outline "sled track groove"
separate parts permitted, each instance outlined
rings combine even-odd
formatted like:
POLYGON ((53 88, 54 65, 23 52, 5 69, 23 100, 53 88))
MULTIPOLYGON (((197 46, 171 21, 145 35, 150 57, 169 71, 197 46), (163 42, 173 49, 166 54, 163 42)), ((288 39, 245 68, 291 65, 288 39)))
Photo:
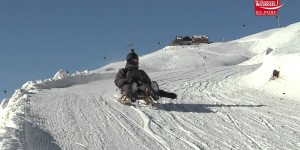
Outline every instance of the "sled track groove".
MULTIPOLYGON (((160 145, 166 149, 170 149, 167 143, 164 139, 157 135, 153 132, 151 130, 147 125, 151 122, 149 120, 147 121, 144 116, 142 116, 143 120, 146 120, 146 124, 144 121, 144 127, 141 126, 125 114, 121 111, 115 106, 109 102, 106 98, 102 97, 103 100, 108 104, 109 104, 109 106, 115 110, 125 118, 135 125, 135 126, 139 128, 149 135, 151 137, 155 139, 160 145)), ((135 109, 136 112, 137 110, 137 109, 132 107, 131 108, 135 109)))
POLYGON ((168 134, 168 136, 171 136, 185 143, 190 147, 193 149, 198 150, 203 149, 201 148, 195 144, 193 144, 197 141, 193 141, 193 142, 184 137, 181 137, 177 135, 170 130, 167 129, 163 127, 163 125, 155 121, 151 120, 149 115, 139 108, 131 107, 130 108, 134 109, 135 113, 136 111, 142 119, 143 121, 143 126, 140 125, 133 120, 121 111, 115 106, 108 101, 107 99, 103 98, 103 100, 107 103, 114 109, 120 113, 123 117, 127 119, 145 132, 148 133, 149 136, 153 138, 160 143, 160 145, 164 147, 166 149, 170 149, 171 145, 162 137, 156 134, 155 133, 151 128, 150 125, 152 124, 155 126, 159 127, 160 129, 161 130, 168 134))
MULTIPOLYGON (((231 121, 237 130, 243 135, 247 138, 253 142, 251 143, 254 143, 259 149, 263 150, 263 148, 249 135, 244 132, 243 131, 238 125, 235 121, 234 119, 231 115, 227 114, 228 117, 231 121)), ((251 148, 250 146, 249 148, 251 148)))

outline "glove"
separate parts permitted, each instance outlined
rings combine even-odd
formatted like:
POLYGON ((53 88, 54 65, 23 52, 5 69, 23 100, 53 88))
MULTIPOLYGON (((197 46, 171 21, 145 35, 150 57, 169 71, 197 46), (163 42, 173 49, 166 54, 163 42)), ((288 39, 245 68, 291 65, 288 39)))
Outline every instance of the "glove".
POLYGON ((123 83, 125 84, 130 83, 132 82, 127 80, 129 79, 123 78, 123 83))

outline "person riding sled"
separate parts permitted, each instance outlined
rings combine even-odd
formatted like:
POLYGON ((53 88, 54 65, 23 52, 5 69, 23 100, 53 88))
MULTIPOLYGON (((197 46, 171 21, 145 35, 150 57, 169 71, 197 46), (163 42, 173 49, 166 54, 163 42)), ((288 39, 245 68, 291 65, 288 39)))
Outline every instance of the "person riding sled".
POLYGON ((156 101, 161 97, 167 97, 173 99, 177 98, 177 95, 174 93, 167 92, 163 90, 160 90, 158 85, 155 81, 151 81, 151 80, 145 71, 139 69, 139 59, 138 55, 134 52, 134 49, 131 49, 131 52, 126 56, 126 60, 127 62, 125 66, 125 68, 120 69, 115 78, 114 84, 121 90, 122 95, 126 95, 126 101, 125 103, 135 102, 137 99, 138 93, 141 92, 145 95, 152 97, 152 99, 156 101))

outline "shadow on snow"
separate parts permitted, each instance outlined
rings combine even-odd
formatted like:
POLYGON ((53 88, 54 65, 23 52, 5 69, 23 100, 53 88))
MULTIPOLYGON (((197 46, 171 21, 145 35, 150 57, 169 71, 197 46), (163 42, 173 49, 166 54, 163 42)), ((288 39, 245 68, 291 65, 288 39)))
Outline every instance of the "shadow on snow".
POLYGON ((217 104, 179 104, 170 103, 166 104, 159 104, 158 108, 156 109, 160 110, 169 111, 186 112, 206 113, 215 113, 216 111, 210 109, 213 108, 220 107, 224 108, 237 107, 258 107, 267 106, 265 105, 235 105, 217 104))

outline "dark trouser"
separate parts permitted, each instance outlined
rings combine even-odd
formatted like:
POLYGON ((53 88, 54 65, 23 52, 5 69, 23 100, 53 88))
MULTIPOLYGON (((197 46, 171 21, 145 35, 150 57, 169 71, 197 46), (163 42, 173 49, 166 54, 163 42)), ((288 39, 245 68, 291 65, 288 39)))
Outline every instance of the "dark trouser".
POLYGON ((125 93, 128 98, 135 98, 137 96, 138 92, 138 90, 142 91, 146 91, 147 88, 149 88, 149 85, 145 84, 143 84, 139 86, 138 87, 137 83, 133 82, 135 83, 130 84, 126 84, 121 88, 122 92, 126 92, 125 93))
MULTIPOLYGON (((152 87, 153 83, 153 82, 151 83, 152 85, 145 84, 138 85, 138 84, 134 82, 135 83, 130 84, 126 84, 121 88, 122 92, 125 92, 126 96, 132 100, 136 98, 139 90, 140 91, 146 92, 146 90, 146 89, 150 89, 148 90, 147 91, 150 93, 144 93, 148 95, 149 95, 156 100, 158 100, 158 96, 153 96, 154 92, 150 92, 154 90, 153 89, 152 87)), ((155 83, 156 85, 158 84, 156 83, 155 83)))

